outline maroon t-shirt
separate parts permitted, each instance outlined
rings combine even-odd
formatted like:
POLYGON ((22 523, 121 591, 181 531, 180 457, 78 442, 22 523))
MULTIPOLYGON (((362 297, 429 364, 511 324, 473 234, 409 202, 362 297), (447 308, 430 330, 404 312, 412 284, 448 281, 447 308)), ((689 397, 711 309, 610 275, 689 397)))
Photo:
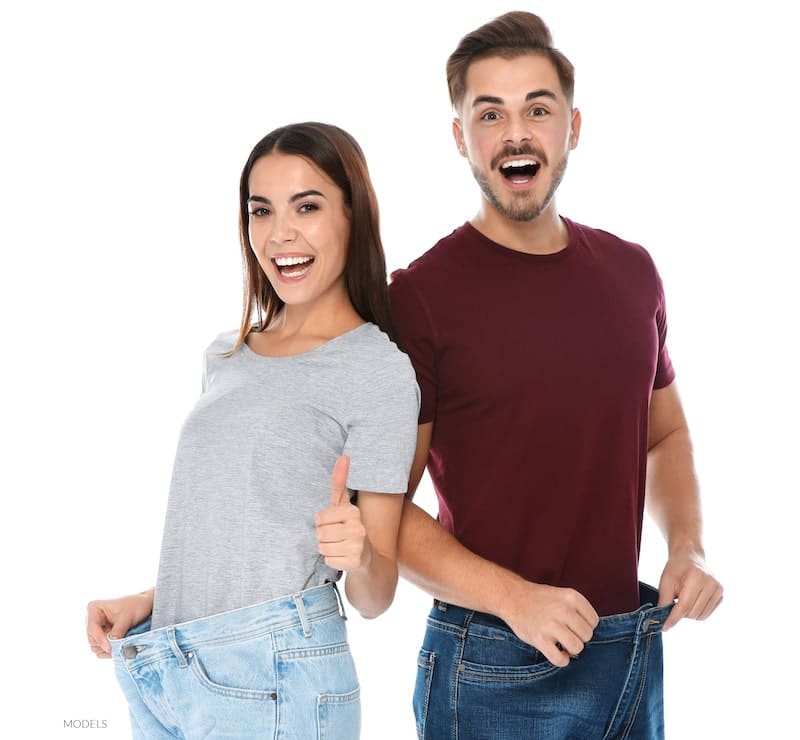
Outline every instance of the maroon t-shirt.
POLYGON ((667 328, 662 283, 648 253, 640 246, 564 219, 570 236, 567 247, 556 254, 534 255, 511 250, 488 239, 467 222, 403 270, 394 271, 390 290, 400 341, 414 364, 422 394, 420 423, 434 422, 428 469, 439 500, 439 522, 470 550, 535 582, 576 588, 603 615, 632 611, 639 606, 637 569, 643 512, 650 396, 653 389, 668 386, 675 378, 665 344, 667 328))

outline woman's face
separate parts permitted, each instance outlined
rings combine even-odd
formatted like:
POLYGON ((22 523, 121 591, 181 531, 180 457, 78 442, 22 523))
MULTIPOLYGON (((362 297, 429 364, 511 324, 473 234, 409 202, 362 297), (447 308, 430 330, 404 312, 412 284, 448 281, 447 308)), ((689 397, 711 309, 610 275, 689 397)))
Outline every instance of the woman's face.
POLYGON ((249 240, 254 253, 275 291, 287 306, 323 307, 331 301, 348 300, 343 278, 350 230, 350 222, 342 191, 318 168, 303 157, 273 152, 256 160, 249 177, 249 240))

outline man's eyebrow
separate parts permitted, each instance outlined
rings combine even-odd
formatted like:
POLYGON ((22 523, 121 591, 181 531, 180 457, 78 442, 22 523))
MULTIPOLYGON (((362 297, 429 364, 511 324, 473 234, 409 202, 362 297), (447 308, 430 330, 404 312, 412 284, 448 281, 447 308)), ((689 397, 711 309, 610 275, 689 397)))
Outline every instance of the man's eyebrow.
MULTIPOLYGON (((557 97, 555 93, 548 89, 543 88, 528 92, 525 97, 525 101, 528 102, 536 98, 545 97, 557 102, 557 97)), ((500 97, 488 95, 479 95, 474 100, 472 104, 474 107, 481 104, 502 105, 504 104, 504 100, 500 97)))
MULTIPOLYGON (((313 189, 300 192, 295 194, 290 197, 289 202, 291 203, 309 196, 319 196, 325 198, 324 194, 319 191, 313 189)), ((267 204, 271 204, 271 200, 265 197, 256 195, 250 195, 248 198, 248 202, 258 202, 267 204)))
POLYGON ((546 97, 552 99, 553 101, 557 101, 557 97, 555 93, 550 90, 546 89, 539 89, 527 93, 525 98, 526 102, 541 97, 546 97))
POLYGON ((485 95, 478 95, 474 100, 472 104, 474 107, 480 104, 485 103, 496 105, 503 105, 503 99, 495 96, 485 95))

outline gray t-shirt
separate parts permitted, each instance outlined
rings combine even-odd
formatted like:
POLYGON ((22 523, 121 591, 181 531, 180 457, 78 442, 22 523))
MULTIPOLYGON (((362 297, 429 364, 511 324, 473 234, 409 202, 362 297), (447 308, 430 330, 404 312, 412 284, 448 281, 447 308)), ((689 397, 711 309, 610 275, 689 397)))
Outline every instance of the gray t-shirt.
POLYGON ((410 362, 375 324, 366 323, 304 354, 282 357, 264 357, 245 345, 230 357, 220 356, 234 345, 236 331, 220 335, 206 351, 202 394, 181 430, 170 489, 152 619, 153 629, 253 604, 337 579, 340 574, 327 566, 318 551, 314 516, 329 505, 332 467, 340 454, 350 455, 349 489, 399 494, 405 492, 416 441, 419 392, 410 362))

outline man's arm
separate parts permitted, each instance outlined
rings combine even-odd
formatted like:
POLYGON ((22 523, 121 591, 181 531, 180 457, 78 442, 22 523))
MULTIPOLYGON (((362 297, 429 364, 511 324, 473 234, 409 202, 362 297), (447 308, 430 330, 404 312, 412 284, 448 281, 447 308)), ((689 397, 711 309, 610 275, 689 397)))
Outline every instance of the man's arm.
POLYGON ((468 550, 411 500, 418 485, 427 462, 433 430, 433 423, 419 425, 417 446, 398 538, 398 550, 401 575, 438 599, 467 608, 495 614, 505 621, 519 638, 537 648, 555 665, 564 666, 569 662, 569 654, 578 655, 591 637, 599 618, 589 602, 577 591, 532 583, 468 550))
POLYGON ((723 590, 721 585, 706 568, 702 537, 702 520, 699 487, 694 468, 690 435, 676 386, 674 382, 667 387, 654 391, 651 398, 648 443, 646 506, 648 512, 663 533, 668 545, 668 560, 659 583, 659 604, 670 604, 676 597, 678 601, 664 626, 665 630, 671 628, 682 618, 705 619, 716 609, 722 599, 723 590))

